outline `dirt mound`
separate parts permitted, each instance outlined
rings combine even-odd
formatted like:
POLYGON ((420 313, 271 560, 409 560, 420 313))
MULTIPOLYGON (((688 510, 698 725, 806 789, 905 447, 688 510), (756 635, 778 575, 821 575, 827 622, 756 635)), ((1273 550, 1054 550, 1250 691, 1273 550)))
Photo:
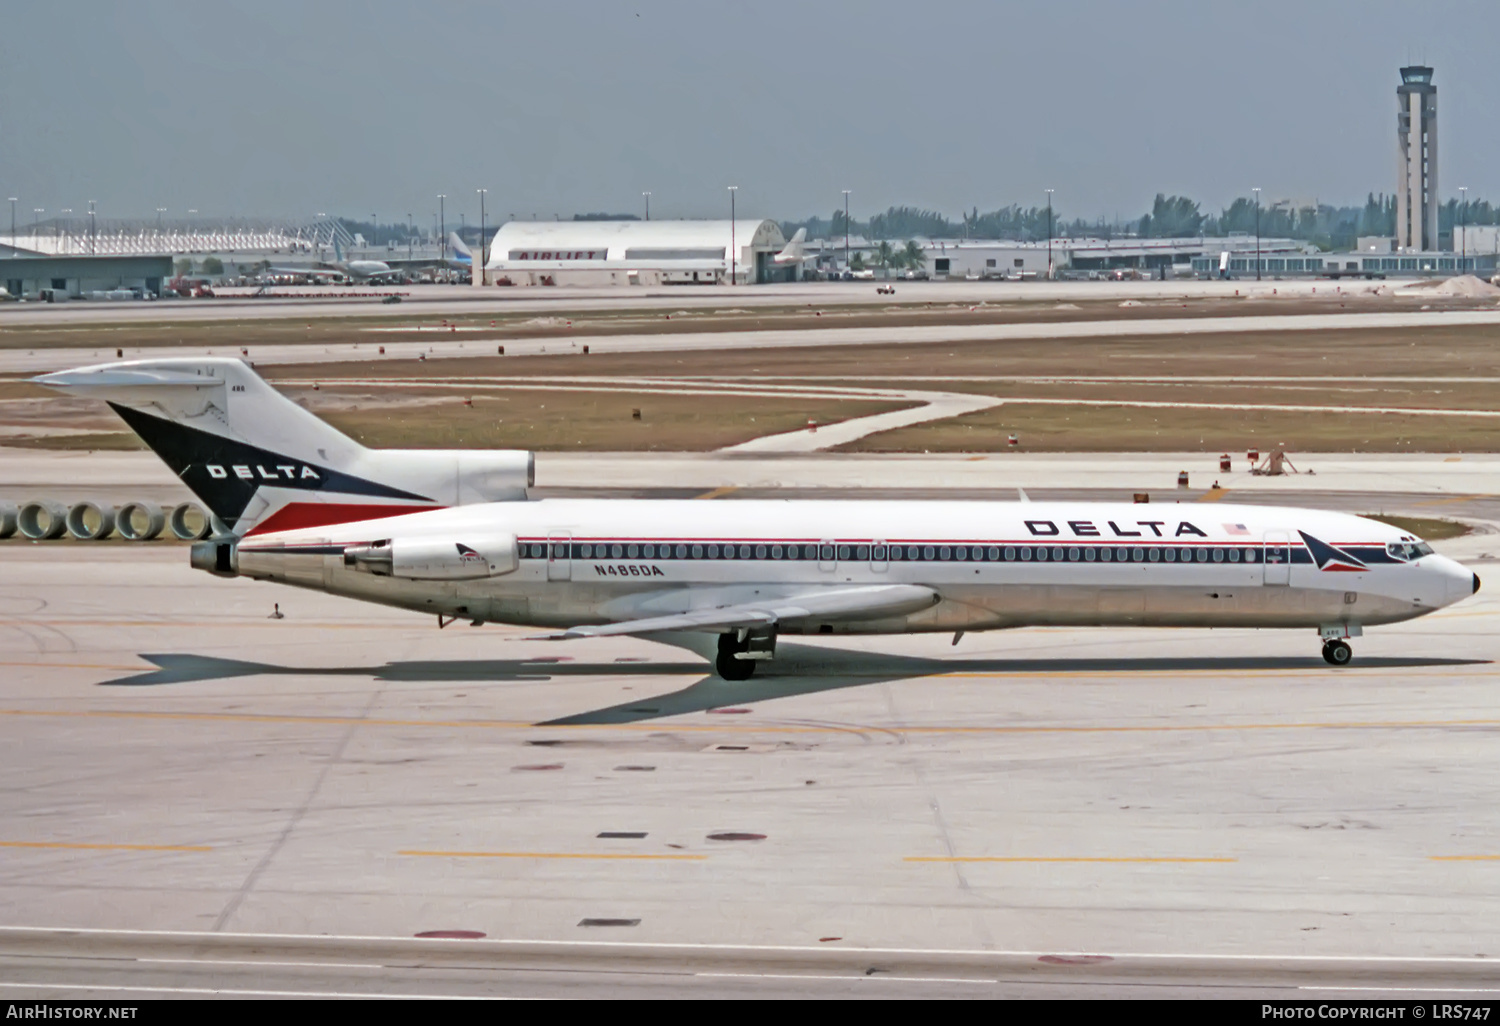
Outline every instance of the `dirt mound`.
POLYGON ((1471 274, 1446 279, 1433 290, 1437 295, 1472 298, 1493 298, 1500 297, 1500 287, 1485 281, 1471 274))

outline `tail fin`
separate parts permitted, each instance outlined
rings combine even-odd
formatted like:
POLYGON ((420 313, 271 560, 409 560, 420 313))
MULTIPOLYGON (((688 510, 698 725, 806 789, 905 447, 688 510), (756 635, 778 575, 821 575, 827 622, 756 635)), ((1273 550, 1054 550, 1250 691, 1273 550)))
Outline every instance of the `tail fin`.
POLYGON ((335 261, 340 264, 345 263, 345 255, 340 241, 335 235, 333 242, 335 257, 335 261))
POLYGON ((224 531, 238 535, 305 528, 377 518, 471 502, 524 498, 532 473, 529 452, 480 452, 368 450, 273 389, 242 360, 202 357, 110 363, 44 375, 32 381, 71 394, 103 398, 209 508, 224 531))
POLYGON ((449 260, 452 262, 471 266, 473 258, 472 252, 460 238, 456 232, 450 232, 448 239, 450 253, 449 260))
POLYGON ((804 244, 807 234, 806 227, 798 229, 784 249, 773 258, 777 264, 801 262, 804 258, 804 244))

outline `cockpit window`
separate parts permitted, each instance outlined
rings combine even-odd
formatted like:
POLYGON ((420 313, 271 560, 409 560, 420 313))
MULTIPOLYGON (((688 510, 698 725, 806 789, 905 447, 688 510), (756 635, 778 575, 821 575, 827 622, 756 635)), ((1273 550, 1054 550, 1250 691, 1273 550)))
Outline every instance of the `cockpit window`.
POLYGON ((1431 546, 1424 542, 1395 542, 1386 544, 1387 553, 1394 558, 1402 560, 1410 560, 1420 558, 1433 553, 1431 546))

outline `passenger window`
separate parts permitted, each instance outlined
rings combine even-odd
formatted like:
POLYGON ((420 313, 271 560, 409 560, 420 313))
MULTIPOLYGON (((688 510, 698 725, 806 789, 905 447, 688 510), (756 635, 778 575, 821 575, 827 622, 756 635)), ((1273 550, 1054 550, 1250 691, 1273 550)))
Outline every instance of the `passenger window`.
POLYGON ((1036 550, 1036 559, 1039 561, 1047 561, 1049 557, 1049 549, 1039 545, 1036 550))
POLYGON ((1229 561, 1235 563, 1239 562, 1241 558, 1241 554, 1239 549, 1232 548, 1228 552, 1229 561))
POLYGON ((1145 557, 1145 551, 1141 548, 1134 548, 1131 555, 1132 561, 1139 562, 1143 561, 1145 557))
POLYGON ((1007 562, 1014 561, 1016 551, 1014 547, 1009 547, 1009 546, 1004 549, 1003 559, 1007 562))
POLYGON ((616 544, 611 547, 611 554, 613 558, 620 558, 623 554, 622 546, 616 544))
POLYGON ((999 561, 1001 557, 1001 553, 999 547, 992 546, 988 550, 988 559, 991 561, 999 561))
POLYGON ((1077 562, 1080 558, 1080 549, 1077 547, 1070 547, 1067 556, 1069 562, 1077 562))
POLYGON ((951 551, 949 546, 943 546, 939 548, 938 557, 940 561, 948 561, 951 557, 951 551))
POLYGON ((823 560, 834 560, 835 552, 833 545, 823 545, 821 548, 821 553, 820 558, 823 560))
POLYGON ((1244 550, 1245 563, 1256 563, 1258 558, 1257 550, 1250 548, 1244 550))
POLYGON ((1091 547, 1084 548, 1084 555, 1085 561, 1091 562, 1095 561, 1096 555, 1096 550, 1091 547))
POLYGON ((968 552, 967 547, 963 546, 957 546, 954 551, 954 559, 961 561, 967 561, 968 552))
POLYGON ((872 558, 878 562, 887 560, 887 550, 885 546, 879 545, 873 547, 872 554, 872 558))
POLYGON ((1099 551, 1100 560, 1107 562, 1112 560, 1112 550, 1109 548, 1101 548, 1099 551))
POLYGON ((922 551, 923 559, 929 561, 934 559, 936 555, 936 549, 932 546, 925 546, 922 551))
POLYGON ((580 546, 580 553, 582 558, 591 558, 593 546, 590 544, 584 544, 580 546))
POLYGON ((751 552, 751 547, 748 545, 741 545, 738 552, 739 558, 744 559, 750 558, 751 552))
POLYGON ((856 559, 863 561, 869 559, 870 547, 866 545, 862 545, 855 547, 856 559))
MULTIPOLYGON (((1155 547, 1153 547, 1148 550, 1149 561, 1156 562, 1161 560, 1162 550, 1155 547)), ((1167 550, 1169 559, 1173 550, 1167 550)))
POLYGON ((763 545, 759 545, 755 547, 755 559, 765 559, 767 554, 767 548, 763 545))
POLYGON ((1213 561, 1217 563, 1222 563, 1224 560, 1224 553, 1222 549, 1218 548, 1214 548, 1212 552, 1213 561))
POLYGON ((847 560, 851 558, 851 547, 846 545, 838 546, 838 558, 841 560, 847 560))
POLYGON ((643 556, 648 559, 654 559, 656 551, 654 545, 648 544, 643 547, 643 556))
POLYGON ((675 554, 678 559, 686 558, 687 554, 687 547, 679 543, 675 548, 675 554))
POLYGON ((691 548, 691 554, 693 559, 700 559, 703 554, 703 547, 700 545, 693 545, 691 548))
POLYGON ((783 547, 780 545, 773 545, 771 548, 771 558, 776 559, 782 558, 783 554, 783 547))
POLYGON ((1030 547, 1021 547, 1020 552, 1020 557, 1022 561, 1030 561, 1032 557, 1032 551, 1030 547))
POLYGON ((1195 557, 1197 562, 1206 562, 1208 558, 1208 550, 1203 548, 1196 549, 1196 555, 1195 557))

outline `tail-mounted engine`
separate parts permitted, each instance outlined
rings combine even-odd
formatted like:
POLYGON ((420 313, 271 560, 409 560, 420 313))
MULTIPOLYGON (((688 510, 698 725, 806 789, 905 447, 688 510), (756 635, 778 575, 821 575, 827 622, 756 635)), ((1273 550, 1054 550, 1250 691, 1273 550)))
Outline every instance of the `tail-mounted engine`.
POLYGON ((459 540, 426 538, 412 539, 387 539, 366 545, 346 547, 342 558, 346 567, 376 575, 415 580, 460 580, 484 578, 510 573, 517 568, 517 547, 514 535, 501 538, 459 540))

